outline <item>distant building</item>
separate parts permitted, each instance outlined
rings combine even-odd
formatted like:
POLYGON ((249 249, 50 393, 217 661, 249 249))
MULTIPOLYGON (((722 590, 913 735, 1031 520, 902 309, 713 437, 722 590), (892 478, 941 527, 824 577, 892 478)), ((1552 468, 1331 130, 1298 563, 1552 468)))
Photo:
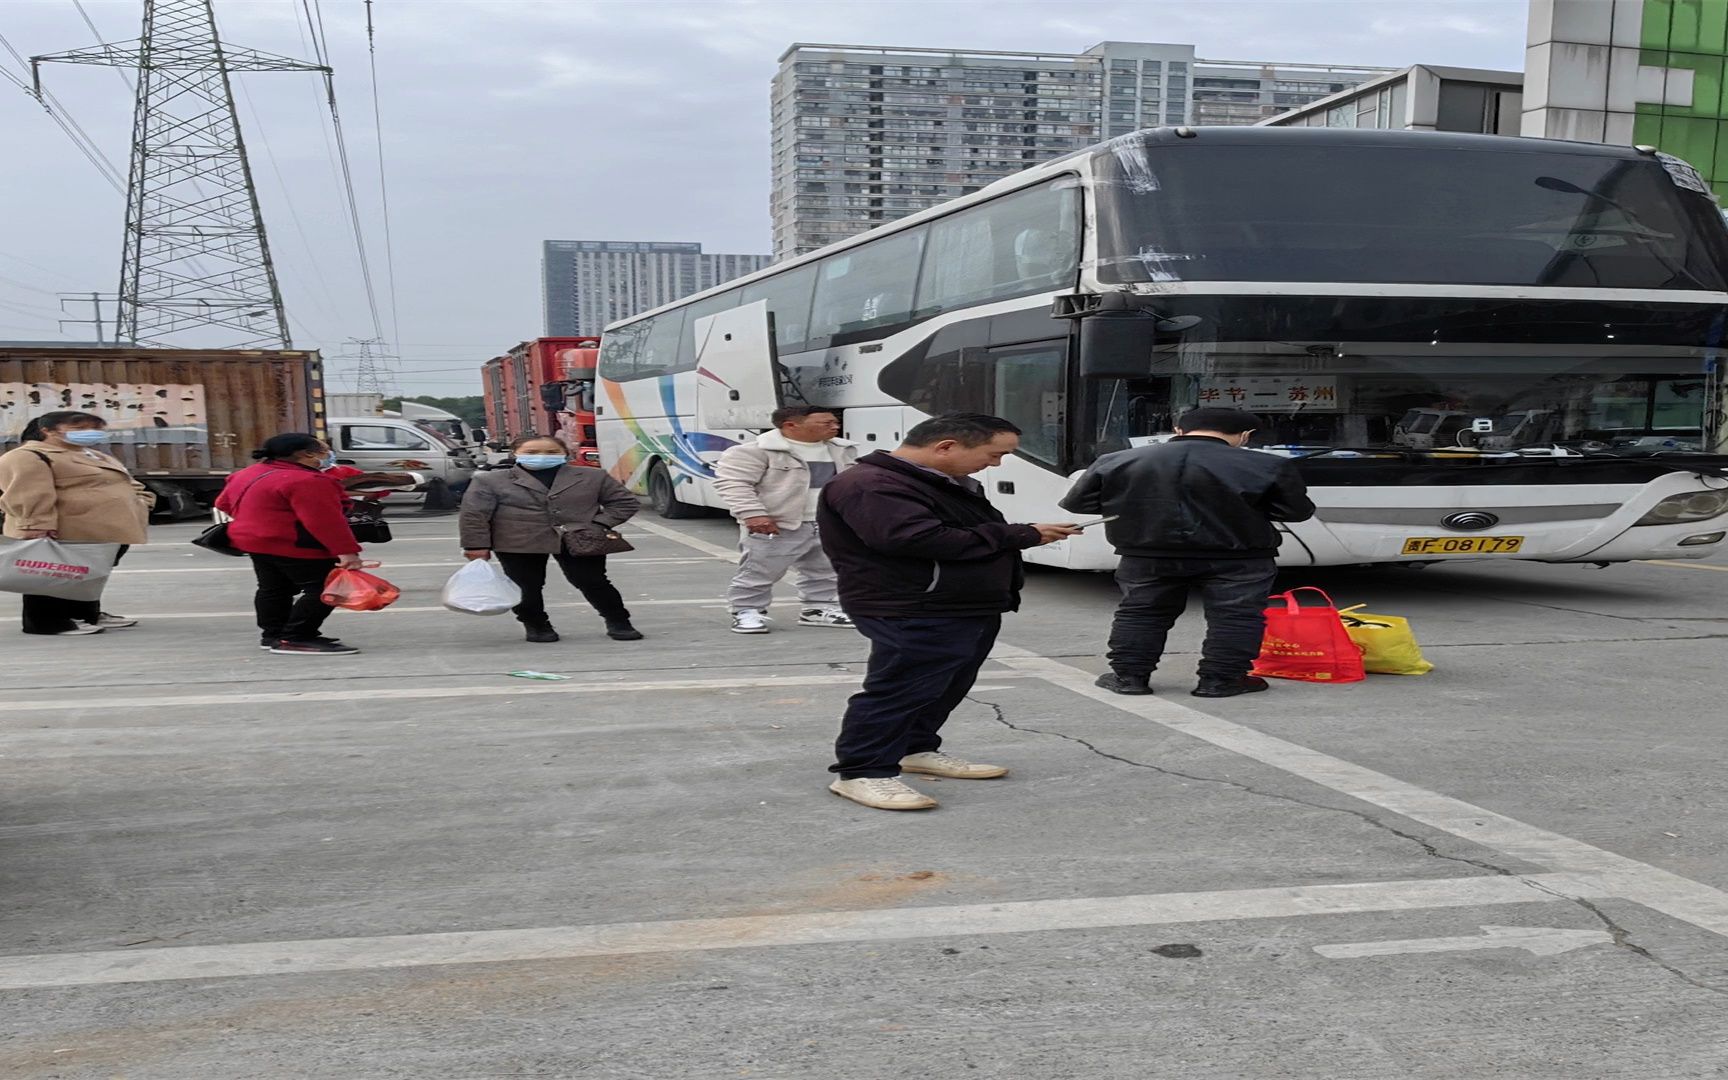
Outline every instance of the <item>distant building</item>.
POLYGON ((597 336, 606 325, 766 267, 773 260, 767 255, 704 254, 700 243, 588 241, 544 241, 542 258, 545 337, 597 336))
POLYGON ((782 55, 772 91, 773 181, 771 203, 776 259, 801 254, 967 193, 1038 162, 1141 128, 1185 124, 1249 124, 1371 79, 1387 69, 1202 60, 1191 45, 1106 41, 1081 54, 794 44, 782 55))
POLYGON ((1519 136, 1523 114, 1523 75, 1517 72, 1457 68, 1431 65, 1413 65, 1260 122, 1264 126, 1310 126, 1441 131, 1519 136))

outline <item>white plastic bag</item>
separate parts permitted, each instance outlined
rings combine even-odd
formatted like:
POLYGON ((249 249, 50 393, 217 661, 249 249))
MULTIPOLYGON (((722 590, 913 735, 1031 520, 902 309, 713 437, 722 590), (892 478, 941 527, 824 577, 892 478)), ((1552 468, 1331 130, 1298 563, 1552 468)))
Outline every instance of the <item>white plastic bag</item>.
POLYGON ((442 603, 446 608, 460 613, 489 616, 506 613, 522 602, 522 591, 490 560, 472 559, 453 574, 442 590, 442 603))
POLYGON ((119 551, 119 545, 95 543, 68 543, 46 538, 5 542, 0 548, 0 591, 48 596, 77 601, 93 601, 100 598, 119 551))

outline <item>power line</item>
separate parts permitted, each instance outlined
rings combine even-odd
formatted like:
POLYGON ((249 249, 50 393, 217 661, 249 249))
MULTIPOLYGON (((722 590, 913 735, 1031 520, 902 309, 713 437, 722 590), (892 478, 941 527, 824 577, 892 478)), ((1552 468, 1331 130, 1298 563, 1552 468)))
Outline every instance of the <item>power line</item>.
MULTIPOLYGON (((9 71, 0 68, 0 74, 34 100, 62 130, 80 152, 121 195, 126 193, 124 178, 112 161, 103 153, 100 147, 52 94, 34 87, 9 71)), ((26 71, 30 66, 23 56, 4 36, 0 34, 0 44, 26 71)))
POLYGON ((307 0, 300 0, 310 30, 315 58, 325 71, 326 95, 345 197, 374 333, 372 338, 381 340, 383 336, 382 322, 369 260, 366 249, 363 225, 353 181, 352 167, 341 122, 334 84, 334 76, 329 64, 327 40, 323 35, 321 4, 317 8, 317 16, 313 14, 313 5, 307 0))
POLYGON ((400 328, 398 312, 396 278, 393 259, 393 242, 384 152, 377 70, 373 16, 373 0, 365 0, 366 25, 372 102, 374 115, 374 127, 378 161, 381 210, 384 232, 387 281, 393 339, 399 338, 400 328))

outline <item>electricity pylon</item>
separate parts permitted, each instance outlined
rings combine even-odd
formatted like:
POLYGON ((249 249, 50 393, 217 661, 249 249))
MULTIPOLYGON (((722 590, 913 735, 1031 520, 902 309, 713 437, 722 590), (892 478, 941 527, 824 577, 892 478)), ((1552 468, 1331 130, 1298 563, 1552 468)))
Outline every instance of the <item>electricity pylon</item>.
POLYGON ((116 336, 118 342, 167 347, 288 348, 291 338, 233 99, 230 72, 283 71, 332 73, 330 68, 258 51, 226 47, 218 37, 211 0, 146 0, 140 39, 31 58, 39 90, 41 63, 52 62, 136 68, 135 112, 116 336))

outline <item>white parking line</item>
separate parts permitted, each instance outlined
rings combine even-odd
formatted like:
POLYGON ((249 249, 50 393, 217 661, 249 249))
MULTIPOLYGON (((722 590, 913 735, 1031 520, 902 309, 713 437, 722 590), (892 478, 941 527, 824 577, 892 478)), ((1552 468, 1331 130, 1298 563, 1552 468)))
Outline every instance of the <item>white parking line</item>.
MULTIPOLYGON (((252 574, 251 563, 233 559, 232 565, 189 567, 129 567, 118 569, 113 572, 115 576, 140 574, 237 573, 252 574)), ((630 558, 625 562, 614 562, 608 569, 647 564, 708 564, 714 560, 707 558, 647 557, 643 558, 630 558)), ((384 560, 384 569, 446 567, 453 568, 461 566, 466 560, 458 558, 434 562, 397 562, 384 560)), ((624 559, 621 555, 613 559, 624 559)))
POLYGON ((1728 893, 1670 872, 1351 763, 1162 698, 1123 697, 1094 686, 1092 672, 1008 646, 999 648, 992 657, 1014 670, 1036 677, 1085 697, 1251 759, 1550 872, 1583 873, 1610 885, 1616 895, 1720 935, 1728 936, 1728 893))
MULTIPOLYGON (((127 612, 128 616, 142 621, 240 618, 256 619, 256 612, 235 610, 210 612, 165 612, 149 613, 127 612)), ((699 599, 653 600, 627 599, 627 604, 632 608, 648 606, 705 606, 724 610, 727 606, 723 600, 713 598, 699 599)), ((442 606, 421 605, 417 606, 393 605, 380 611, 362 613, 367 618, 390 615, 435 613, 454 614, 442 606)), ((585 602, 580 601, 548 602, 547 609, 590 608, 585 602)))
MULTIPOLYGON (((379 700, 438 699, 597 693, 781 688, 791 686, 857 685, 859 674, 831 674, 700 680, 668 680, 625 682, 593 681, 548 682, 529 680, 511 680, 483 686, 357 688, 353 689, 161 696, 131 696, 120 698, 62 698, 28 701, 0 700, 0 713, 34 713, 108 709, 143 710, 152 708, 310 702, 342 702, 379 700)), ((326 678, 339 672, 325 668, 326 678)))
POLYGON ((740 562, 741 556, 736 548, 728 548, 686 535, 659 524, 638 519, 631 522, 631 527, 641 529, 653 535, 668 539, 717 559, 735 563, 740 562))
POLYGON ((1526 880, 1500 876, 980 904, 502 930, 309 940, 0 957, 0 990, 468 964, 983 935, 1547 902, 1570 896, 1593 898, 1608 895, 1592 882, 1568 875, 1547 875, 1526 880))
MULTIPOLYGON (((1728 936, 1728 892, 1544 829, 1188 707, 1162 697, 1121 697, 1093 685, 1094 673, 1003 644, 992 657, 1003 664, 1100 703, 1134 715, 1510 857, 1556 872, 1589 873, 1614 882, 1615 895, 1720 935, 1728 936)), ((710 546, 667 529, 663 534, 699 550, 710 546)))

